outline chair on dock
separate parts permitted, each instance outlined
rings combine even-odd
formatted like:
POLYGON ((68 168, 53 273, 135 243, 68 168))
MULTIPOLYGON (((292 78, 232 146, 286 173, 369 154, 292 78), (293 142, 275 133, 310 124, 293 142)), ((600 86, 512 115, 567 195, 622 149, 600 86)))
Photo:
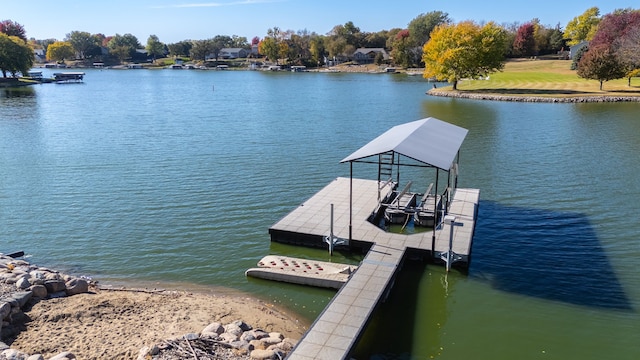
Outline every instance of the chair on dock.
POLYGON ((433 187, 433 183, 431 183, 424 194, 421 200, 420 204, 416 209, 414 216, 414 224, 418 226, 428 227, 432 227, 437 219, 439 211, 441 210, 442 203, 441 202, 441 196, 437 194, 432 194, 431 191, 433 187))
POLYGON ((410 212, 409 210, 415 208, 417 200, 416 194, 409 192, 412 183, 410 180, 403 189, 385 209, 385 219, 393 224, 404 224, 410 212))

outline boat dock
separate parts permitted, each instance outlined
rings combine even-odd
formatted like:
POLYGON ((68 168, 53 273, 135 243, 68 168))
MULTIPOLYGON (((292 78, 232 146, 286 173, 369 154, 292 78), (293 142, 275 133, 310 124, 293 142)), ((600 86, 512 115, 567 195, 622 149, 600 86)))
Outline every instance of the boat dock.
POLYGON ((274 225, 269 230, 272 241, 328 248, 331 253, 336 245, 352 250, 361 249, 367 255, 287 357, 292 360, 330 360, 350 358, 351 352, 361 336, 378 304, 388 295, 405 258, 410 254, 445 264, 448 270, 454 265, 468 267, 471 257, 471 249, 479 199, 479 189, 457 188, 459 150, 467 130, 434 118, 427 118, 393 127, 340 162, 350 164, 352 176, 337 178, 274 225), (416 201, 418 194, 409 193, 410 183, 398 192, 400 165, 435 169, 435 184, 429 185, 419 205, 416 201), (354 162, 377 164, 378 172, 377 181, 353 178, 354 162), (402 231, 412 219, 425 227, 412 233, 389 231, 386 224, 403 224, 402 231), (439 177, 441 170, 447 173, 445 189, 439 194, 439 177), (385 226, 379 221, 384 218, 385 226), (435 190, 431 196, 432 186, 435 190))
POLYGON ((55 73, 53 74, 53 78, 54 82, 59 83, 78 83, 82 82, 85 74, 84 72, 63 72, 59 73, 55 73))
MULTIPOLYGON (((414 234, 401 234, 387 232, 366 220, 378 203, 377 194, 378 182, 374 180, 353 179, 353 240, 362 243, 370 243, 371 247, 363 261, 313 324, 288 358, 294 360, 323 359, 330 360, 347 358, 365 328, 376 305, 384 299, 391 288, 396 275, 407 252, 416 250, 439 257, 448 252, 451 225, 443 224, 435 230, 435 248, 432 247, 434 232, 430 231, 414 234)), ((341 238, 348 238, 349 226, 349 178, 337 178, 270 228, 272 240, 291 242, 298 236, 298 244, 321 245, 329 230, 331 203, 334 208, 334 235, 341 238)), ((450 206, 449 215, 456 217, 452 242, 455 264, 466 267, 470 260, 470 255, 480 190, 457 188, 450 206)))

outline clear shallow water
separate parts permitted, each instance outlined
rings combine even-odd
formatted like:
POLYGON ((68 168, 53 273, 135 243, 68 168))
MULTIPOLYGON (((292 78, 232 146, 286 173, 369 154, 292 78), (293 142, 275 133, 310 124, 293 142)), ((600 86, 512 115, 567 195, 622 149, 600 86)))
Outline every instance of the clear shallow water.
MULTIPOLYGON (((338 176, 348 176, 349 168, 338 161, 393 125, 433 116, 470 129, 462 149, 460 186, 481 188, 481 201, 469 275, 445 274, 441 268, 408 263, 389 301, 381 307, 359 349, 359 358, 451 358, 534 359, 599 358, 635 359, 640 356, 640 294, 638 224, 640 123, 640 104, 524 104, 433 98, 423 95, 430 86, 419 78, 392 75, 236 72, 88 70, 84 84, 63 85, 47 84, 26 89, 0 90, 0 251, 25 250, 33 263, 95 277, 102 282, 121 283, 141 281, 227 287, 259 296, 293 310, 309 322, 321 311, 334 292, 244 278, 244 270, 268 253, 328 259, 328 252, 269 243, 268 227, 338 176), (375 336, 382 329, 398 333, 389 346, 375 336)), ((340 253, 333 260, 358 263, 360 256, 340 253)), ((356 175, 371 177, 373 173, 365 166, 355 166, 356 175)))

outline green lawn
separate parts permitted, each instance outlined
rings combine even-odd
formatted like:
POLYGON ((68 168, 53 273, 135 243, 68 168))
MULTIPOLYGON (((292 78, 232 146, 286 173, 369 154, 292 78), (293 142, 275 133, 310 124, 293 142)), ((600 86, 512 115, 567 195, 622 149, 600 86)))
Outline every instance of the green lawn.
POLYGON ((640 96, 640 78, 633 78, 629 88, 627 79, 622 79, 605 82, 602 91, 599 90, 599 82, 595 80, 587 80, 579 77, 576 72, 570 69, 571 61, 567 60, 514 60, 507 62, 503 71, 491 74, 488 80, 463 80, 458 83, 458 90, 465 92, 517 96, 570 97, 596 95, 621 96, 640 96))

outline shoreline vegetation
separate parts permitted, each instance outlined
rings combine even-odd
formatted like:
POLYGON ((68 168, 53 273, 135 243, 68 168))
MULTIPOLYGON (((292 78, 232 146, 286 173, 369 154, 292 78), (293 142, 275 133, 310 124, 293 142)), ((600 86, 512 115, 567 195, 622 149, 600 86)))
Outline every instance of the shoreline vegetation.
MULTIPOLYGON (((424 80, 433 83, 433 88, 426 91, 426 95, 480 100, 559 103, 610 102, 640 102, 640 82, 639 78, 613 80, 604 83, 604 89, 600 91, 598 81, 581 79, 571 67, 571 60, 540 59, 518 59, 506 61, 503 71, 495 73, 483 79, 463 79, 458 82, 458 90, 453 90, 451 86, 432 80, 424 80)), ((311 68, 305 71, 312 72, 345 73, 368 73, 375 74, 388 73, 393 75, 400 74, 412 76, 422 76, 423 69, 419 68, 406 69, 396 68, 384 65, 360 64, 350 62, 329 67, 311 68)), ((248 70, 248 66, 242 67, 225 67, 225 71, 248 70)), ((145 66, 144 69, 163 69, 167 67, 145 66)), ((69 68, 88 68, 75 64, 70 64, 69 68)), ((127 66, 118 66, 111 69, 127 69, 127 66)), ((15 86, 15 82, 6 82, 11 85, 15 86)))
POLYGON ((565 103, 604 102, 640 102, 640 82, 639 78, 627 79, 621 79, 605 82, 603 90, 599 90, 599 82, 595 80, 587 80, 579 77, 574 70, 570 70, 571 60, 525 59, 506 61, 504 71, 492 74, 484 79, 463 79, 458 84, 458 90, 453 90, 451 86, 445 86, 441 88, 434 88, 427 91, 428 95, 484 100, 530 102, 565 103))

